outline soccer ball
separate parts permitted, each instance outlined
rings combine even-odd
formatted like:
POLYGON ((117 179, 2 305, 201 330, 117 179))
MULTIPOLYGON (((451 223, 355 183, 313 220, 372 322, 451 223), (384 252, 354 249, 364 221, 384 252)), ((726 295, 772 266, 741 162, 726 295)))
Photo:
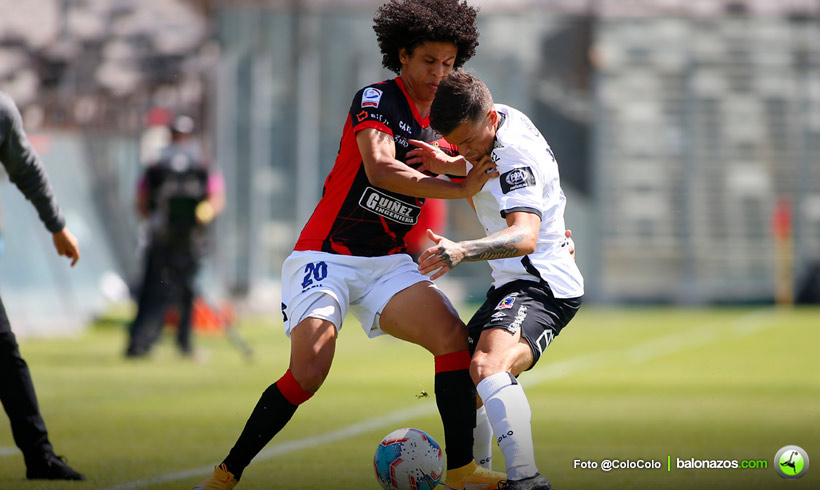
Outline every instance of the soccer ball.
POLYGON ((412 428, 403 428, 394 431, 385 436, 379 444, 376 450, 373 462, 376 476, 382 488, 386 490, 433 490, 440 481, 443 473, 443 454, 440 446, 430 435, 421 430, 412 428))

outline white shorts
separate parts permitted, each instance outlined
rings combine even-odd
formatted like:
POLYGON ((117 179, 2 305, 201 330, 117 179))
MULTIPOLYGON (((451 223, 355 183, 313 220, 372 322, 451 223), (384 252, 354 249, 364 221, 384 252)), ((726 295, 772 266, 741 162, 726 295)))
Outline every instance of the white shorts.
POLYGON ((417 283, 431 281, 417 270, 417 266, 409 255, 403 254, 375 257, 363 257, 333 254, 316 251, 294 251, 284 262, 282 268, 282 310, 286 335, 290 336, 291 330, 308 316, 333 322, 338 332, 349 310, 359 321, 366 334, 371 338, 384 334, 379 325, 379 318, 386 304, 397 293, 417 283))

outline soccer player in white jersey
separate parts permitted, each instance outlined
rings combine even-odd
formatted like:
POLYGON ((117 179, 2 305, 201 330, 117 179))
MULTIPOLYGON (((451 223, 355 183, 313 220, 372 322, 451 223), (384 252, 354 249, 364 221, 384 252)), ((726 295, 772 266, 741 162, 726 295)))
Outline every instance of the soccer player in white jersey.
POLYGON ((535 463, 531 425, 531 408, 517 376, 535 365, 547 347, 578 311, 584 293, 582 277, 571 254, 563 217, 565 197, 560 185, 557 163, 548 144, 526 115, 511 107, 494 103, 489 90, 479 79, 463 71, 454 71, 440 84, 431 108, 431 126, 459 149, 460 157, 450 157, 427 143, 415 142, 419 148, 409 155, 433 172, 463 176, 473 163, 489 158, 496 163, 500 178, 488 181, 470 201, 488 235, 479 239, 455 242, 428 230, 428 235, 435 244, 419 256, 419 271, 436 279, 466 261, 489 261, 494 281, 485 301, 468 324, 470 347, 473 352, 470 371, 505 459, 508 480, 499 487, 511 490, 551 490, 550 482, 539 473, 535 463))

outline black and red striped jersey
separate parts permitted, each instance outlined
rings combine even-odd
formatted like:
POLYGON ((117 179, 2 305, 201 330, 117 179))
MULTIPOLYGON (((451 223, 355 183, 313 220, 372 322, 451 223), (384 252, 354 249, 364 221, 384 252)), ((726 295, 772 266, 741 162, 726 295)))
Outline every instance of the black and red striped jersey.
POLYGON ((447 152, 453 154, 453 148, 430 127, 428 119, 421 117, 415 105, 406 93, 402 80, 398 77, 365 87, 355 95, 346 121, 336 161, 324 184, 322 198, 301 233, 295 247, 297 251, 311 250, 358 256, 380 256, 404 252, 406 248, 405 235, 417 222, 425 199, 392 192, 371 184, 368 180, 356 140, 356 132, 372 127, 394 137, 397 160, 405 162, 407 152, 414 148, 407 140, 414 139, 437 144, 447 152))

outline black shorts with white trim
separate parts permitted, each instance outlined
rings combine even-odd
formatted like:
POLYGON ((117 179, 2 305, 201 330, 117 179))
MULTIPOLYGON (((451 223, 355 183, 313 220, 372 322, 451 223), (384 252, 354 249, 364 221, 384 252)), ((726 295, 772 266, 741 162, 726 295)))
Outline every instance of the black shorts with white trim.
POLYGON ((482 331, 495 328, 502 328, 514 334, 521 329, 521 335, 531 345, 534 361, 530 369, 536 364, 547 347, 575 315, 581 304, 583 297, 571 298, 555 298, 547 283, 524 280, 517 280, 503 285, 499 288, 492 287, 487 294, 487 299, 473 316, 467 326, 471 356, 475 350, 482 331))

